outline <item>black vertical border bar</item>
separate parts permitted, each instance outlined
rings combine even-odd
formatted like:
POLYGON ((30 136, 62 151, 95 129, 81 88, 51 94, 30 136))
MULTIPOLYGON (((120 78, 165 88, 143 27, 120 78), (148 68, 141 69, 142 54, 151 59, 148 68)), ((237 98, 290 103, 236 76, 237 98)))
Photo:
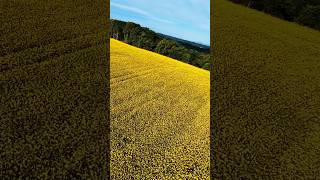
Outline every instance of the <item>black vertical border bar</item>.
POLYGON ((219 139, 218 134, 219 130, 218 125, 218 81, 219 74, 218 76, 219 70, 218 71, 219 66, 218 63, 214 57, 215 51, 215 39, 216 34, 214 26, 215 19, 214 18, 214 13, 216 13, 214 9, 214 1, 216 0, 210 0, 210 56, 211 60, 210 69, 210 175, 211 179, 218 179, 218 141, 219 139))

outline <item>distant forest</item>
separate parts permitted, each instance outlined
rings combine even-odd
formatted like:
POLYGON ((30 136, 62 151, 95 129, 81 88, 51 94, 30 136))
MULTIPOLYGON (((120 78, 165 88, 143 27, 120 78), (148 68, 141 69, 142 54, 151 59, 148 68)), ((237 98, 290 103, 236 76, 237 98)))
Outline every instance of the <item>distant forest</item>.
POLYGON ((283 19, 289 21, 295 22, 315 29, 320 31, 320 0, 230 0, 230 1, 247 6, 247 7, 259 10, 272 15, 283 19))
POLYGON ((151 51, 173 58, 195 66, 205 69, 210 70, 210 58, 209 49, 200 50, 197 46, 190 44, 180 42, 176 39, 170 38, 163 35, 157 33, 145 27, 142 27, 138 24, 131 22, 125 22, 113 19, 111 19, 110 36, 115 39, 119 40, 131 45, 151 51))

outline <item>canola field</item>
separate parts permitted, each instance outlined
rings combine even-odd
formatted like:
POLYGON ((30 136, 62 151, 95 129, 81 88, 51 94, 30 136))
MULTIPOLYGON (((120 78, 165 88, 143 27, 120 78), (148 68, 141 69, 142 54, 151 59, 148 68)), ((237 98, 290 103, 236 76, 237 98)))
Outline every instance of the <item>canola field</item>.
POLYGON ((214 31, 211 35, 213 51, 213 68, 211 81, 212 89, 212 117, 217 123, 217 128, 211 131, 214 137, 213 142, 216 147, 214 152, 215 158, 216 176, 220 179, 319 179, 320 173, 320 32, 272 17, 263 13, 223 0, 215 0, 212 5, 211 27, 214 31))
POLYGON ((1 17, 0 36, 0 149, 0 179, 103 179, 107 173, 106 161, 107 141, 107 112, 108 106, 106 88, 108 81, 106 76, 108 68, 106 59, 108 58, 107 50, 106 3, 98 0, 87 0, 71 1, 59 0, 49 1, 27 0, 16 0, 14 1, 1 1, 0 6, 1 17))
POLYGON ((178 61, 152 52, 134 47, 113 39, 110 42, 110 89, 111 131, 110 135, 111 147, 111 161, 110 165, 111 173, 111 179, 209 179, 210 143, 209 135, 210 119, 210 72, 178 61))

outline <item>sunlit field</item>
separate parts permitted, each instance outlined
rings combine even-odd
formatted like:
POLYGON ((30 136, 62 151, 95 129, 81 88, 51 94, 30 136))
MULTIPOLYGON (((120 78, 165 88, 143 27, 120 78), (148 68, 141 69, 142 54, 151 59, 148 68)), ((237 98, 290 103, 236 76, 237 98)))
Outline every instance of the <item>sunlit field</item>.
POLYGON ((284 21, 254 10, 223 0, 214 0, 212 18, 214 22, 210 25, 213 30, 212 39, 214 55, 212 78, 213 95, 215 102, 211 107, 214 113, 212 117, 218 121, 218 131, 212 133, 218 133, 217 158, 218 176, 223 179, 317 179, 320 175, 320 67, 320 32, 300 25, 284 21))
POLYGON ((209 117, 210 103, 209 96, 210 92, 209 75, 209 71, 198 68, 161 55, 131 46, 111 38, 110 46, 111 66, 110 92, 111 98, 111 179, 177 179, 191 177, 196 177, 199 179, 209 179, 209 162, 210 154, 209 125, 210 121, 209 117))

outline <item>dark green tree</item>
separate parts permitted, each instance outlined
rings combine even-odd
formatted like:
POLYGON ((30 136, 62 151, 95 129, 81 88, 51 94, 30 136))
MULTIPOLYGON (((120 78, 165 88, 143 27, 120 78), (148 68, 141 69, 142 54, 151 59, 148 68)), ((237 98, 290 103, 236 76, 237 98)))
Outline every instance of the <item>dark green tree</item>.
POLYGON ((320 30, 320 5, 313 6, 311 5, 307 5, 307 6, 303 8, 299 14, 299 15, 295 20, 296 22, 310 27, 315 29, 320 30))
POLYGON ((320 22, 318 18, 320 14, 317 6, 320 6, 320 0, 230 0, 248 7, 253 8, 283 19, 290 21, 295 21, 300 24, 308 26, 319 30, 320 22))
POLYGON ((129 43, 130 39, 132 39, 131 34, 132 29, 137 28, 135 27, 139 27, 139 25, 132 22, 127 22, 124 27, 123 29, 124 37, 124 42, 129 43))
POLYGON ((121 21, 115 20, 111 20, 110 25, 111 23, 111 37, 116 39, 119 40, 123 40, 124 38, 123 33, 123 29, 126 23, 121 21))

